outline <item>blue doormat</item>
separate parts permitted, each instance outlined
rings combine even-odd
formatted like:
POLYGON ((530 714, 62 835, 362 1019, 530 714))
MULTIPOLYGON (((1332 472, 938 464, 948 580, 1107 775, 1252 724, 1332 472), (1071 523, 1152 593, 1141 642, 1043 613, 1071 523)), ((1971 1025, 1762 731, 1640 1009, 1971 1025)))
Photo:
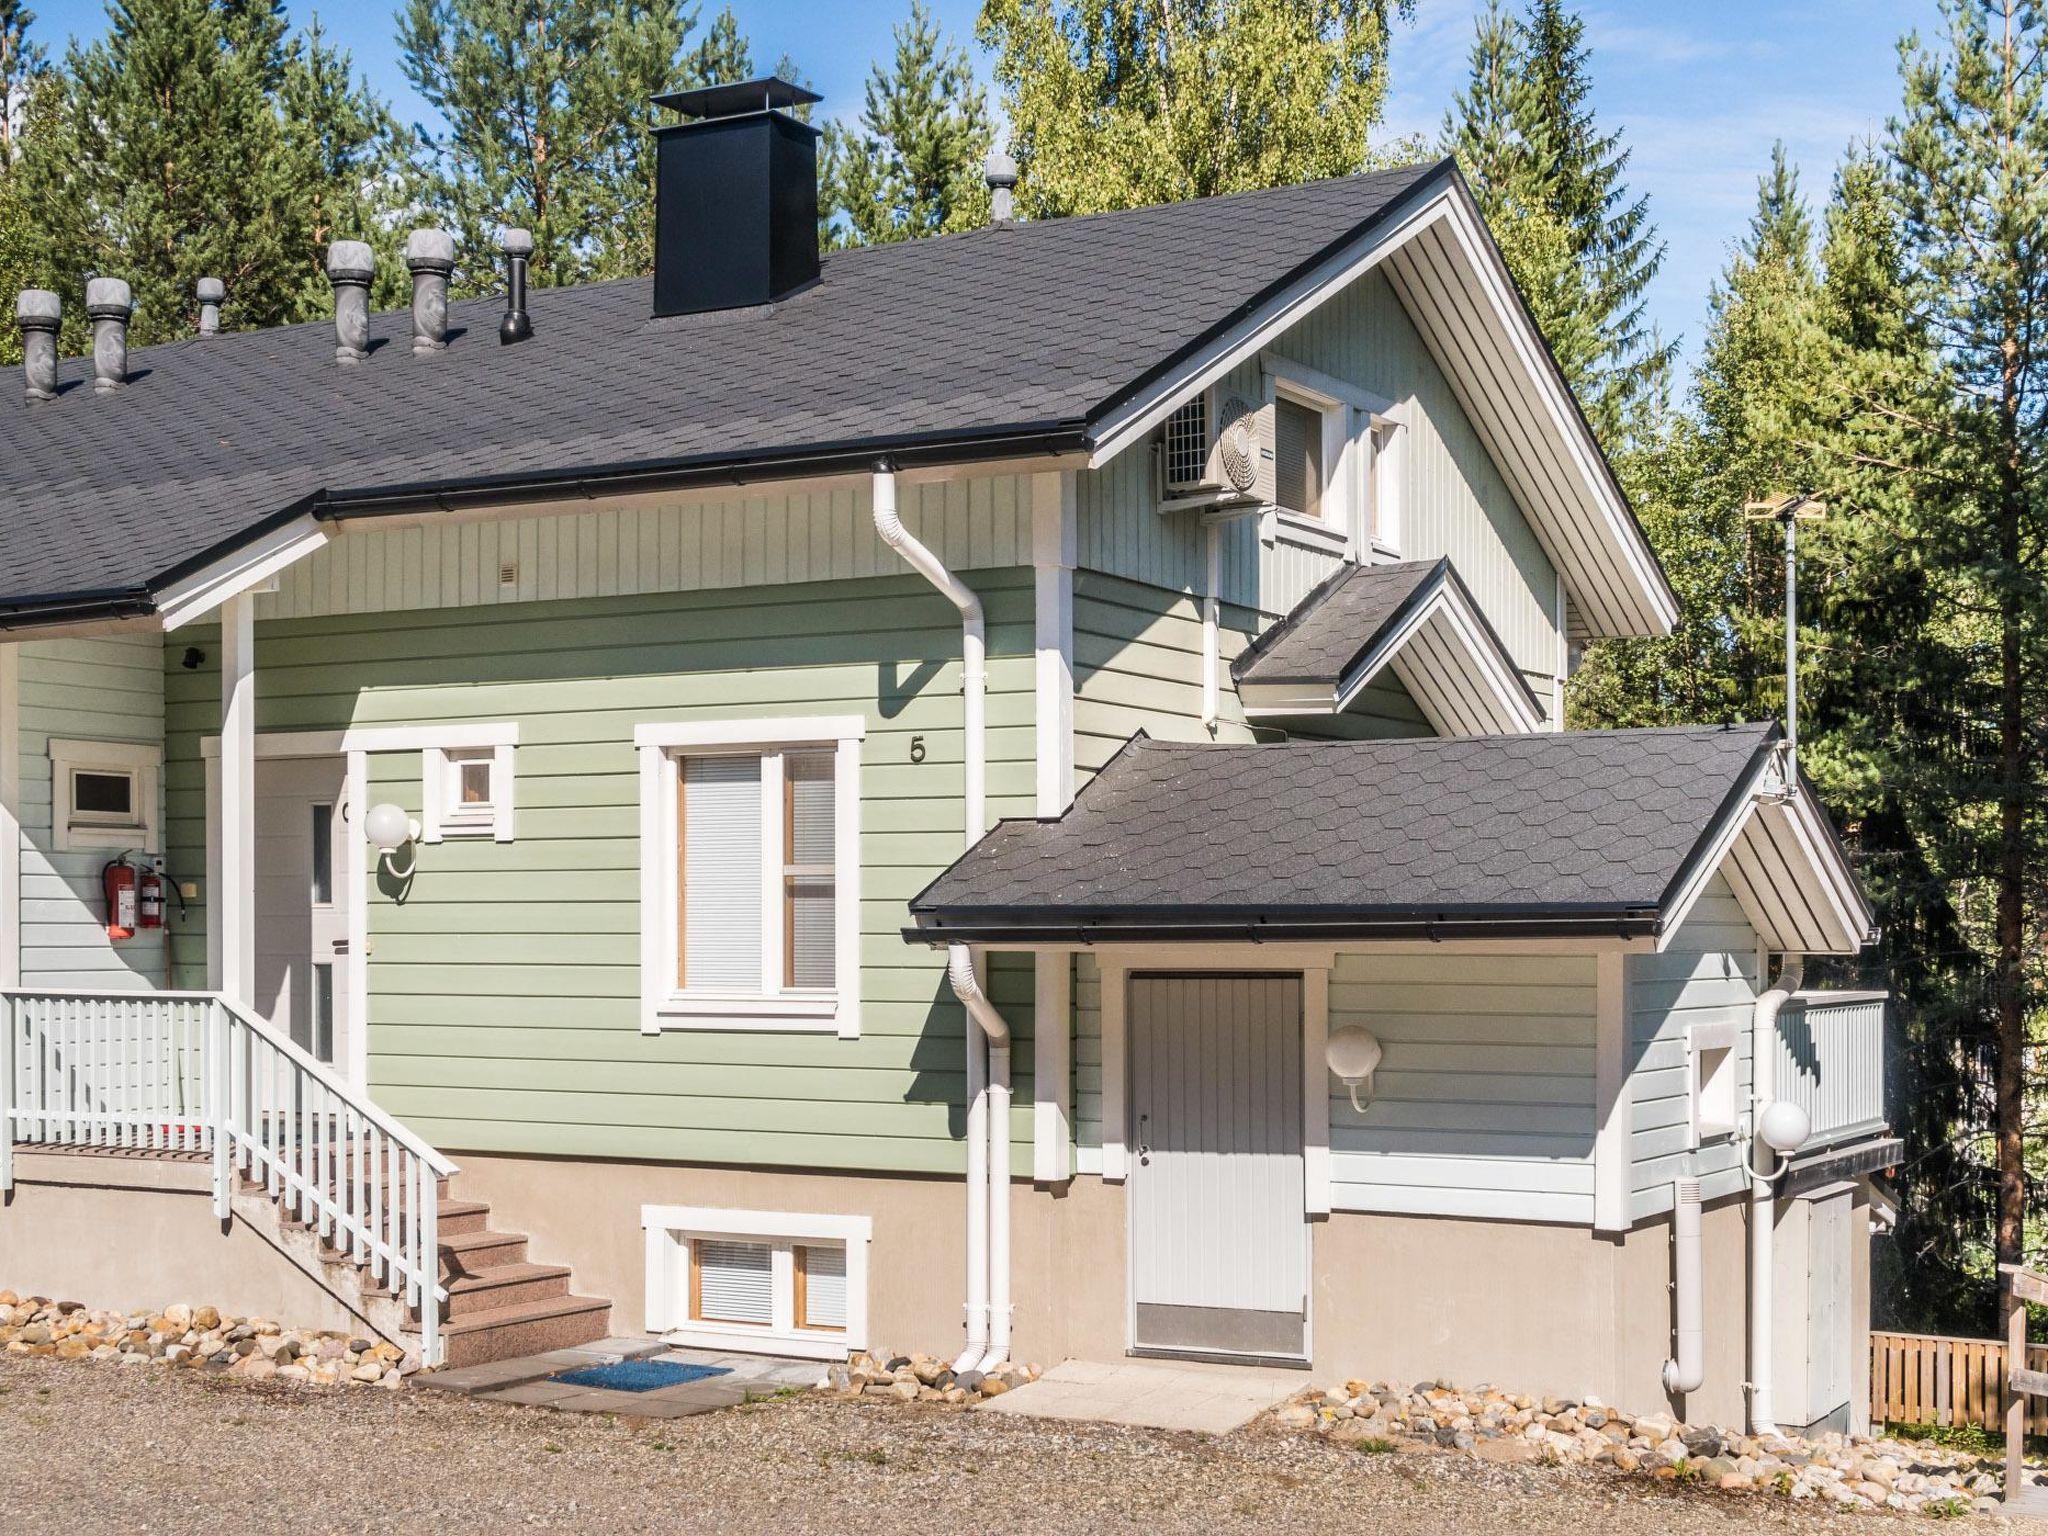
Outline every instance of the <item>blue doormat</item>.
POLYGON ((552 1380, 573 1385, 630 1392, 646 1392, 730 1374, 729 1368, 649 1359, 638 1359, 575 1369, 557 1374, 552 1380))

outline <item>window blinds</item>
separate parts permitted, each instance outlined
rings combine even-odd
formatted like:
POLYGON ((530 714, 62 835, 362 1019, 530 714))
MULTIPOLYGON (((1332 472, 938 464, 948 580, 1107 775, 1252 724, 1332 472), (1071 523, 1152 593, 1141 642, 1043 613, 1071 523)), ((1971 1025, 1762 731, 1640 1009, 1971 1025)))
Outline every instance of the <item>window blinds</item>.
POLYGON ((762 821, 761 761, 757 756, 687 757, 683 763, 680 820, 679 884, 682 890, 680 986, 695 990, 758 992, 762 985, 762 821))
POLYGON ((846 1255, 843 1247, 806 1245, 797 1250, 804 1274, 803 1308, 796 1324, 801 1327, 844 1330, 847 1325, 847 1298, 846 1255))
POLYGON ((833 754, 827 753, 790 753, 783 762, 787 804, 784 881, 786 965, 785 986, 830 989, 835 982, 835 890, 834 867, 836 836, 833 754))
POLYGON ((769 1325, 773 1322, 772 1250, 770 1244, 704 1239, 695 1240, 698 1296, 695 1316, 700 1320, 769 1325))
POLYGON ((1281 396, 1275 403, 1275 431, 1276 502, 1282 507, 1305 516, 1320 517, 1323 482, 1322 414, 1294 400, 1281 396))

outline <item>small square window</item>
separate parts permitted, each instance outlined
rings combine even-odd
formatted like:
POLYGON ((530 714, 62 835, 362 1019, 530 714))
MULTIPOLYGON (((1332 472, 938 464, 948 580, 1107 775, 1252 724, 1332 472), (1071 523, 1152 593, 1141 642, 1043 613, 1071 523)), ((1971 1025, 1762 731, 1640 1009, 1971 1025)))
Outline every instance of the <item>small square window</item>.
POLYGON ((512 748, 506 744, 469 747, 429 748, 425 755, 424 815, 422 819, 425 840, 433 843, 449 837, 495 837, 500 841, 511 841, 512 748))
POLYGON ((157 747, 131 743, 51 740, 50 749, 53 800, 53 841, 58 852, 76 848, 114 848, 148 852, 157 852, 156 805, 161 752, 157 747))
POLYGON ((1691 1117, 1695 1143, 1735 1133, 1737 1114, 1737 1054, 1733 1027, 1723 1024, 1694 1026, 1688 1038, 1691 1098, 1691 1117))

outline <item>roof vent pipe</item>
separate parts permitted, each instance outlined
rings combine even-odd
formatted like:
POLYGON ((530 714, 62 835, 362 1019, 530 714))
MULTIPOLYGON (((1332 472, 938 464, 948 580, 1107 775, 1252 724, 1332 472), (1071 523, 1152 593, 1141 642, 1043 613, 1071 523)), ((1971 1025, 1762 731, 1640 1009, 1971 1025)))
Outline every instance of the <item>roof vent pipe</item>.
POLYGON ((1009 227, 1014 221, 1014 190, 1020 177, 1016 160, 999 146, 990 150, 984 165, 984 178, 991 195, 990 224, 992 228, 1009 227))
POLYGON ((57 379, 57 338, 61 323, 61 296, 49 290, 27 289, 17 294, 16 323, 22 335, 26 398, 32 402, 55 399, 57 379))
POLYGON ((354 365, 365 361, 368 355, 369 325, 368 297, 375 270, 375 254, 366 242, 345 240, 330 244, 327 259, 327 272, 335 294, 336 363, 343 365, 354 365))
POLYGON ((128 282, 114 278, 96 277, 88 280, 86 288, 86 306, 93 333, 94 388, 96 392, 107 393, 121 388, 127 380, 127 330, 134 309, 128 282))
POLYGON ((225 297, 224 281, 216 277, 200 277, 196 285, 196 296, 199 304, 198 323, 198 335, 203 336, 214 336, 220 332, 220 307, 225 297))
POLYGON ((406 245, 406 261, 412 277, 413 354, 428 355, 446 349, 448 328, 448 288, 454 265, 454 239, 448 232, 430 227, 412 230, 406 245))
POLYGON ((517 228, 504 228, 500 234, 500 247, 507 259, 507 308, 499 329, 500 344, 509 345, 530 338, 533 332, 527 306, 528 266, 535 244, 531 231, 517 228))

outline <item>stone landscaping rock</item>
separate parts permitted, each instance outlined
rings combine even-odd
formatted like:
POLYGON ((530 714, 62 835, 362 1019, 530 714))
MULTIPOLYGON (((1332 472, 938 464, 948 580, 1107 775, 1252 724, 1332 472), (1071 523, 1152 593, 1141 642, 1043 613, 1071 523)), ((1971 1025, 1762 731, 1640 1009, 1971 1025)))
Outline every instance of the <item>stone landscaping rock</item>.
POLYGON ((1865 1436, 1828 1433, 1807 1441, 1781 1435, 1751 1436, 1717 1426, 1681 1424, 1664 1412, 1635 1415, 1592 1399, 1511 1395, 1488 1385, 1464 1391, 1440 1380, 1413 1385, 1352 1380, 1339 1387, 1310 1388, 1278 1407, 1272 1415, 1277 1428, 1321 1434, 1337 1445, 1406 1444, 1503 1461, 1545 1460, 1557 1463, 1611 1466, 1617 1473, 1693 1483, 1730 1494, 1781 1494, 1794 1500, 1823 1499, 1846 1510, 1888 1509, 1940 1515, 1998 1510, 1998 1463, 1931 1444, 1909 1445, 1865 1436))
POLYGON ((62 1360, 116 1361, 128 1365, 151 1363, 235 1374, 244 1379, 398 1387, 418 1365, 417 1357, 388 1342, 288 1329, 266 1319, 229 1317, 210 1305, 173 1304, 159 1311, 117 1311, 3 1291, 0 1302, 0 1345, 7 1353, 50 1356, 62 1360), (301 1355, 312 1357, 307 1365, 294 1364, 301 1355))
POLYGON ((879 1400, 936 1402, 959 1404, 1003 1394, 1036 1379, 1041 1373, 1037 1366, 1009 1363, 988 1372, 968 1371, 956 1373, 943 1358, 920 1352, 906 1355, 877 1350, 853 1352, 846 1361, 830 1364, 817 1384, 817 1390, 845 1397, 862 1396, 879 1400))

